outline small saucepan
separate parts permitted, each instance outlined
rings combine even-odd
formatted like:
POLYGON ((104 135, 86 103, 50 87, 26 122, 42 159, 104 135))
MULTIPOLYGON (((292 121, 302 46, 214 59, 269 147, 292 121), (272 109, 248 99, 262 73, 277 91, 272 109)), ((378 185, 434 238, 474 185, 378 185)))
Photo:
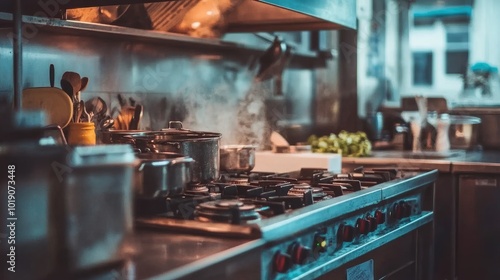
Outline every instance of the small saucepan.
POLYGON ((220 167, 221 171, 238 173, 249 172, 254 168, 255 164, 255 155, 256 147, 251 145, 225 145, 220 147, 220 167))
POLYGON ((135 191, 137 196, 143 198, 153 198, 163 196, 169 196, 183 193, 187 184, 191 181, 193 159, 180 154, 163 152, 164 153, 138 153, 136 156, 140 162, 137 167, 135 186, 135 191))

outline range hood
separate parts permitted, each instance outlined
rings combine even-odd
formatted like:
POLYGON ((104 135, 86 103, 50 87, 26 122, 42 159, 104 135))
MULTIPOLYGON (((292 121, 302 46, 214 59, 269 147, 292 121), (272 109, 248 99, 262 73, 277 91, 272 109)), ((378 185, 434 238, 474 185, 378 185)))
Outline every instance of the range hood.
MULTIPOLYGON (((229 14, 225 18, 229 32, 281 31, 300 30, 310 30, 339 29, 343 28, 356 29, 356 0, 351 0, 244 0, 229 14)), ((87 0, 72 0, 70 1, 52 1, 61 9, 90 7, 131 4, 161 2, 180 3, 193 0, 87 0)), ((34 8, 36 12, 54 10, 56 7, 49 5, 43 1, 35 0, 22 0, 23 11, 32 13, 34 8)), ((12 3, 16 1, 0 1, 0 11, 13 12, 12 3)))
POLYGON ((310 0, 306 1, 300 0, 245 0, 233 11, 226 17, 229 32, 244 31, 252 32, 259 31, 279 31, 340 29, 345 28, 356 29, 356 0, 310 0))

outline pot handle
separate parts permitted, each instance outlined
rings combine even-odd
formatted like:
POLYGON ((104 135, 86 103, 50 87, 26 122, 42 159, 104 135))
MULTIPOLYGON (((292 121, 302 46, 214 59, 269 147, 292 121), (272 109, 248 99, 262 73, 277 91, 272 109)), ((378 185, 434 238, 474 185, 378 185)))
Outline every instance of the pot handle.
POLYGON ((189 157, 184 157, 180 158, 176 158, 171 161, 172 166, 173 165, 185 163, 194 163, 195 161, 195 160, 189 157))
MULTIPOLYGON (((159 141, 153 140, 148 144, 157 145, 163 145, 176 146, 174 147, 178 150, 181 148, 179 143, 177 142, 163 141, 159 141)), ((155 150, 157 149, 152 149, 155 150)))
POLYGON ((179 130, 183 129, 183 126, 181 121, 169 121, 169 124, 168 128, 171 129, 179 129, 179 130))

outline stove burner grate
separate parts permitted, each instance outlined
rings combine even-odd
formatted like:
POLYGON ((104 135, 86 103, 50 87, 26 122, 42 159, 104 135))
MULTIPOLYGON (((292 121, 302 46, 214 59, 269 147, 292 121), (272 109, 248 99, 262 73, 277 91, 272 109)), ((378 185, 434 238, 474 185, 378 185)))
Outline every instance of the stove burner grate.
POLYGON ((194 213, 195 219, 199 221, 208 222, 218 222, 234 224, 245 224, 260 220, 261 218, 260 214, 256 210, 256 206, 252 204, 249 204, 239 200, 229 199, 221 199, 221 200, 205 202, 198 205, 194 213))

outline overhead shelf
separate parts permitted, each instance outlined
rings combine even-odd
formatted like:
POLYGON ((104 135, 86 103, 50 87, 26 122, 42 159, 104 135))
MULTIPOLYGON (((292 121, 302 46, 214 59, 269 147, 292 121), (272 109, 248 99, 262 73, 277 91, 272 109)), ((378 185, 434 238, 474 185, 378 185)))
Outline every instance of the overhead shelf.
MULTIPOLYGON (((139 4, 142 3, 165 2, 170 1, 179 1, 177 0, 82 0, 60 1, 51 1, 29 0, 22 0, 22 6, 23 10, 33 11, 37 9, 44 12, 46 8, 53 10, 54 8, 61 9, 104 6, 111 5, 139 4), (58 5, 58 7, 53 7, 54 4, 58 5), (61 2, 68 2, 66 3, 59 3, 61 2)), ((16 1, 0 1, 0 11, 5 12, 13 12, 13 3, 16 1)))
MULTIPOLYGON (((205 52, 218 52, 223 51, 228 52, 252 54, 252 53, 259 54, 265 51, 266 47, 251 46, 235 42, 231 42, 210 38, 197 38, 181 34, 148 30, 139 29, 110 25, 58 19, 52 18, 28 16, 23 16, 22 20, 24 24, 33 24, 44 28, 39 29, 43 32, 48 32, 58 34, 73 35, 78 36, 111 37, 129 40, 139 40, 143 42, 153 42, 157 44, 168 44, 169 46, 186 47, 203 50, 205 52)), ((313 51, 293 50, 292 55, 295 64, 304 67, 318 66, 323 64, 325 59, 324 54, 313 51)), ((0 22, 9 23, 12 21, 12 14, 8 13, 0 12, 0 22)))

